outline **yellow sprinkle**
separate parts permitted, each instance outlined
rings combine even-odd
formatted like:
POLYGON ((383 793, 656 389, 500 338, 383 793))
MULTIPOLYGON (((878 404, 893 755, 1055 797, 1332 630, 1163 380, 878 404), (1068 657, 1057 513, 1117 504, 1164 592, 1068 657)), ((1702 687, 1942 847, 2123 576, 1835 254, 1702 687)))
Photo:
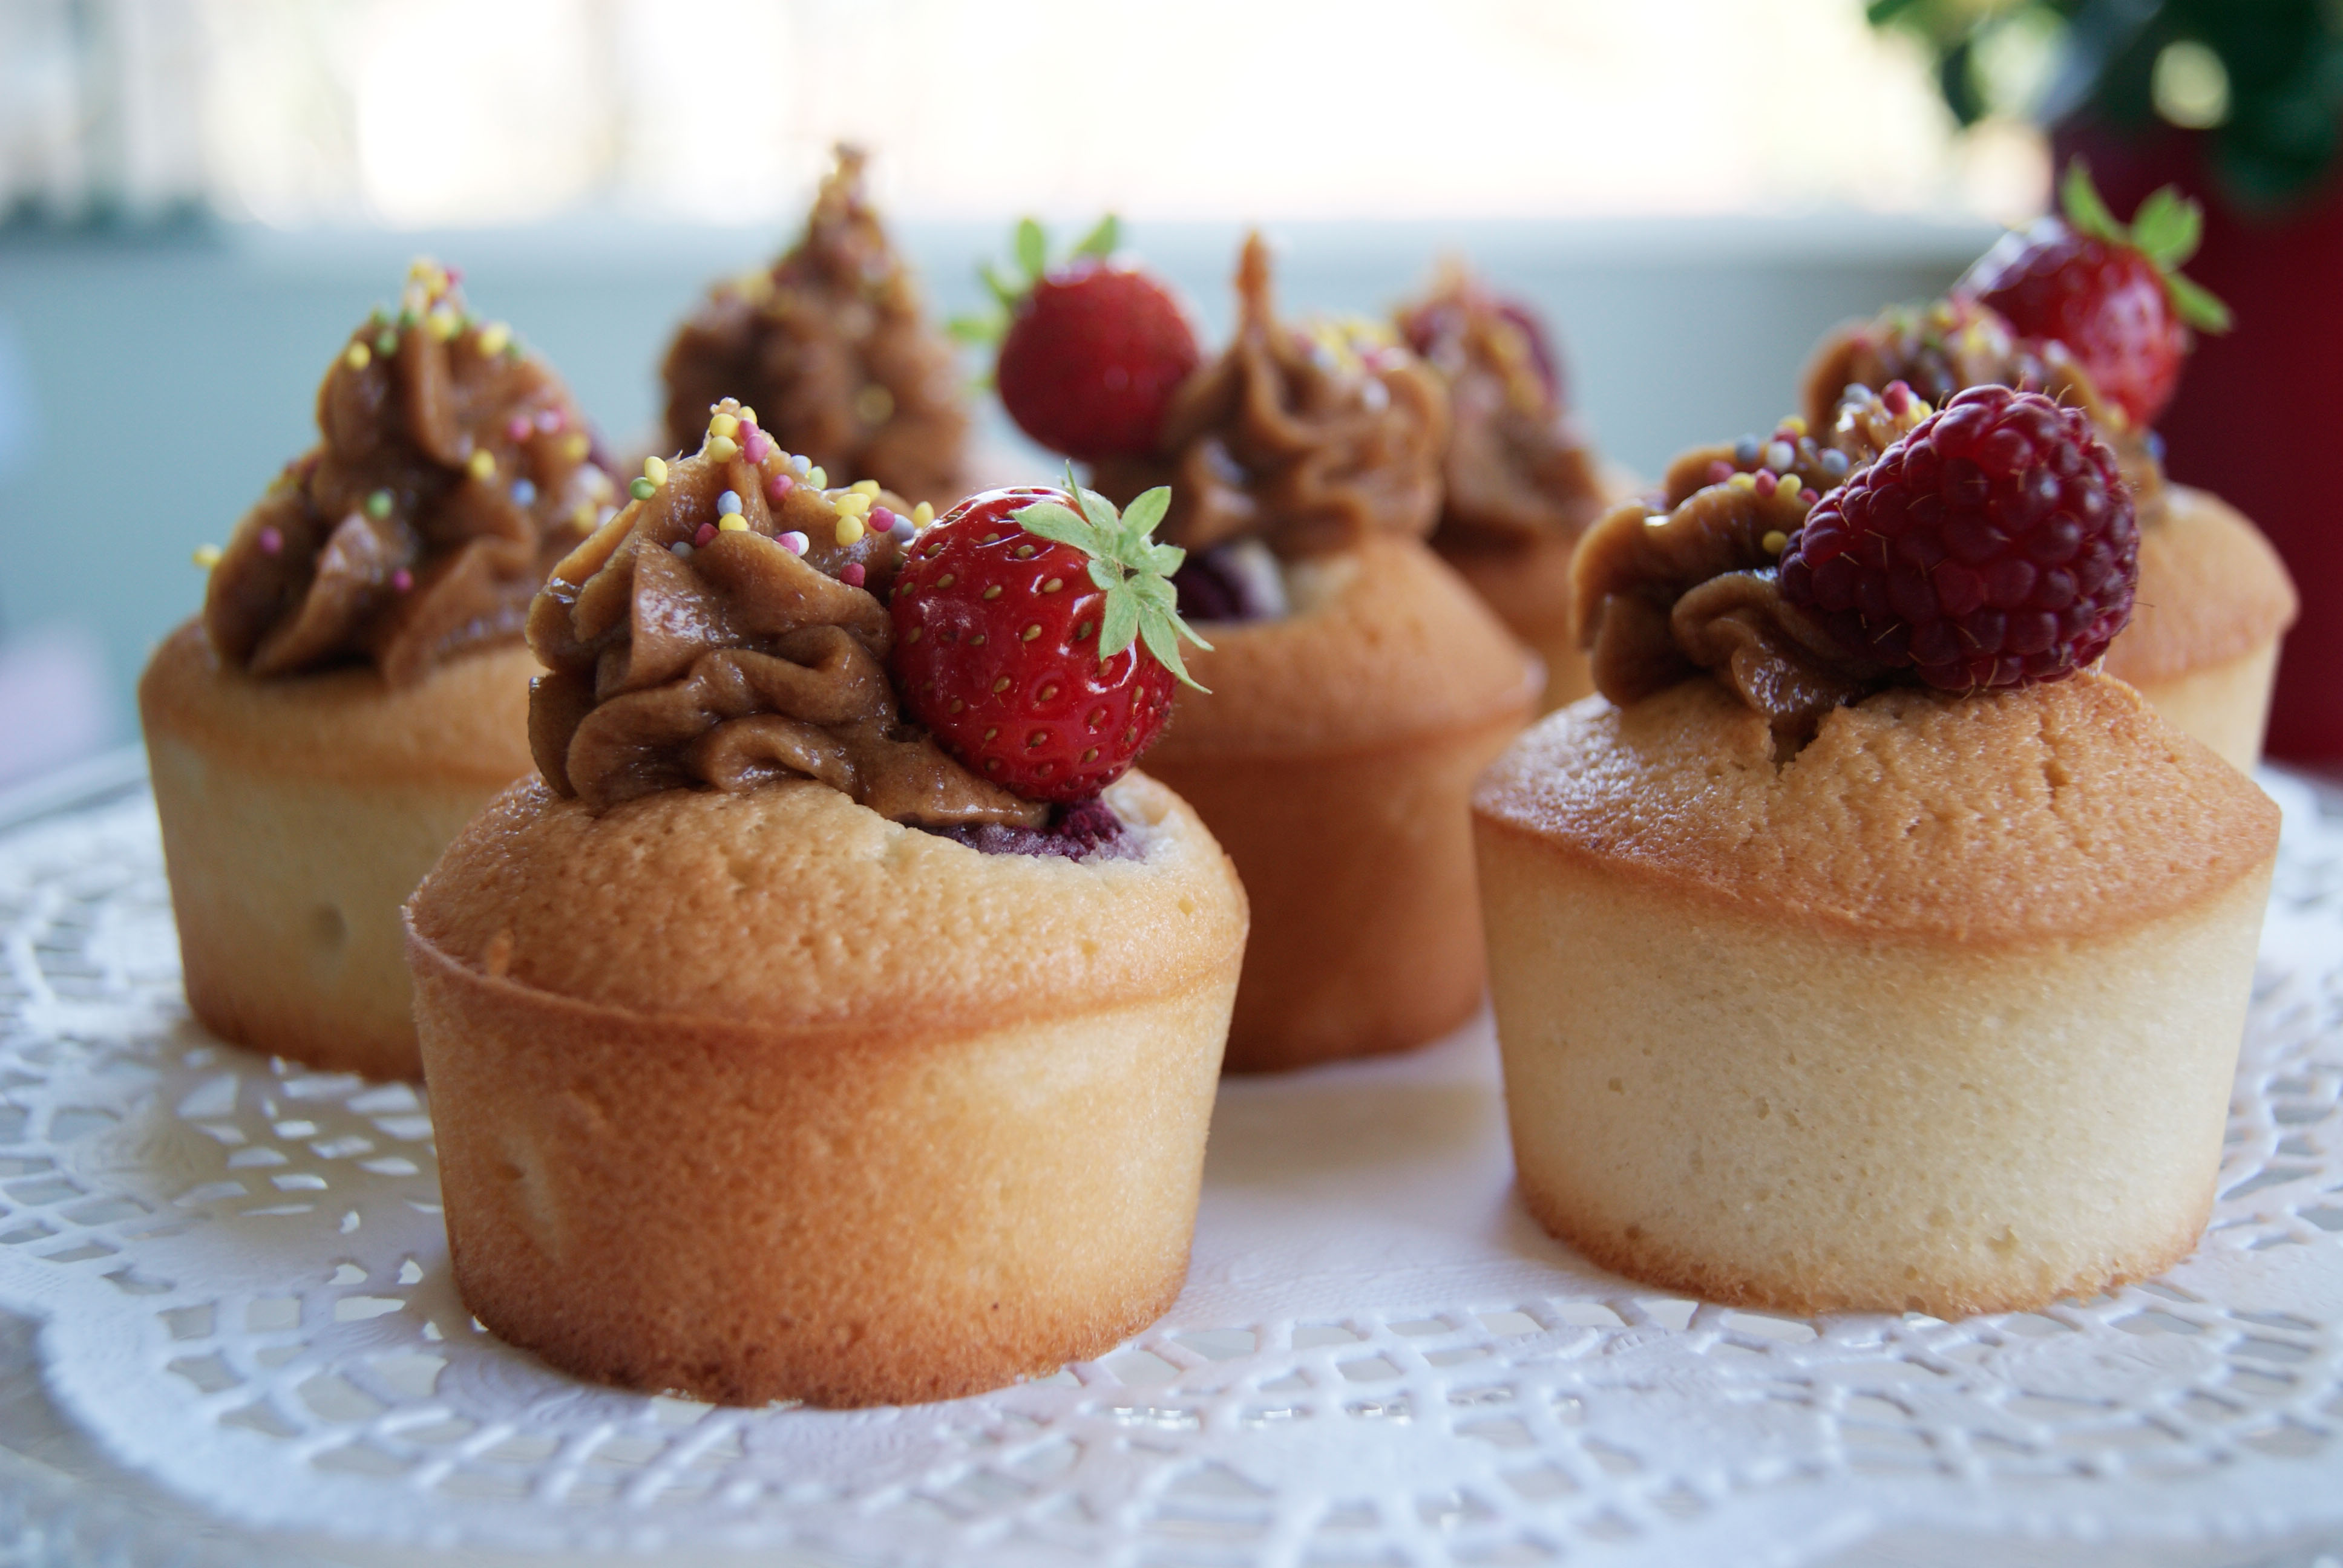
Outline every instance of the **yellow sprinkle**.
POLYGON ((669 477, 669 467, 664 458, 655 456, 645 458, 643 473, 656 486, 664 486, 669 477))
POLYGON ((1780 555, 1787 545, 1787 536, 1780 530, 1769 530, 1762 537, 1761 545, 1769 554, 1780 555))
POLYGON ((207 569, 216 567, 223 558, 224 551, 216 545, 206 544, 196 548, 192 553, 192 560, 196 566, 207 569))
POLYGON ((934 522, 935 513, 933 506, 930 503, 923 501, 916 505, 910 515, 915 527, 924 528, 934 522))
POLYGON ((728 462, 739 455, 740 449, 738 442, 728 436, 710 436, 706 444, 706 451, 709 457, 719 462, 728 462))
POLYGON ((866 529, 860 518, 850 513, 840 515, 837 522, 835 535, 837 543, 842 547, 851 546, 860 540, 864 536, 866 529))
POLYGON ((362 370, 371 363, 372 354, 367 345, 360 342, 353 342, 347 348, 344 357, 344 363, 352 370, 362 370))
POLYGON ((742 425, 755 426, 758 422, 756 412, 752 407, 743 404, 738 407, 738 417, 742 425))
POLYGON ((1917 420, 1924 420, 1931 416, 1935 410, 1926 401, 1915 396, 1912 399, 1910 407, 1911 417, 1917 420))
POLYGON ((427 328, 436 341, 447 342, 458 336, 462 329, 462 319, 455 311, 442 307, 433 310, 427 318, 427 328))
POLYGON ((511 330, 507 323, 492 322, 480 327, 475 337, 476 347, 482 355, 492 357, 502 352, 511 342, 511 330))
POLYGON ((564 437, 558 448, 560 455, 567 460, 575 462, 583 461, 590 452, 590 439, 581 432, 574 432, 564 437))
POLYGON ((828 486, 828 479, 825 469, 819 466, 814 466, 805 477, 807 481, 815 489, 826 489, 828 486))
POLYGON ((1800 416, 1793 415, 1782 419, 1780 428, 1788 433, 1794 439, 1805 435, 1808 429, 1806 421, 1800 416))
POLYGON ((1730 487, 1745 490, 1755 490, 1755 475, 1745 472, 1735 472, 1727 482, 1730 487))
POLYGON ((473 477, 484 480, 492 477, 496 470, 496 461, 492 453, 485 447, 476 447, 467 461, 466 469, 473 477))
POLYGON ((718 528, 720 532, 737 532, 749 531, 749 526, 740 514, 728 514, 719 518, 718 528))
POLYGON ((739 429, 739 420, 731 414, 719 412, 711 417, 708 428, 710 436, 719 437, 734 437, 739 429))
POLYGON ((867 514, 872 503, 870 495, 858 490, 850 490, 835 497, 834 505, 840 513, 860 516, 867 514))
POLYGON ((850 493, 875 499, 880 492, 880 486, 877 481, 870 479, 856 482, 849 487, 850 493))
POLYGON ((581 501, 571 510, 570 518, 573 525, 582 530, 591 528, 597 514, 597 508, 591 501, 581 501))

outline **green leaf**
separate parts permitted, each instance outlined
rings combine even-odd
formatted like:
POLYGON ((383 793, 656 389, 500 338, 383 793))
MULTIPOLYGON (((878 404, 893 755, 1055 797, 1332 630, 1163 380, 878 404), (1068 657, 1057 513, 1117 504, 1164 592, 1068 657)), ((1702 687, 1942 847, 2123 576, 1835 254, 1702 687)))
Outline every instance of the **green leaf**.
POLYGON ((1041 501, 1023 508, 1011 514, 1011 520, 1030 533, 1095 556, 1097 547, 1097 531, 1093 526, 1071 510, 1056 502, 1041 501))
POLYGON ((949 319, 946 325, 947 333, 958 342, 980 346, 997 345, 1004 334, 1005 325, 1001 313, 995 312, 983 315, 971 314, 957 316, 949 319))
POLYGON ((2165 186, 2147 197, 2136 214, 2132 225, 2132 242, 2158 266, 2168 271, 2182 266, 2194 255, 2201 239, 2202 212, 2198 204, 2181 196, 2176 186, 2165 186))
POLYGON ((1036 220, 1029 216, 1020 219, 1016 228, 1014 241, 1014 254, 1019 264, 1024 270, 1029 284, 1039 279, 1047 267, 1046 233, 1036 220))
POLYGON ((1117 246, 1120 237, 1120 225, 1117 216, 1109 212, 1074 248, 1073 256, 1103 258, 1111 255, 1117 246))
POLYGON ((2087 161, 2078 156, 2071 158, 2061 184, 2061 205, 2068 223, 2078 232, 2122 243, 2129 240, 2127 231, 2107 208, 2090 178, 2087 161))
POLYGON ((1140 602, 1136 594, 1120 585, 1108 590, 1101 634, 1101 652, 1102 658, 1121 652, 1131 646, 1136 638, 1140 618, 1140 602))
POLYGON ((1027 289, 1004 278, 990 262, 979 264, 979 275, 1004 315, 1012 312, 1024 297, 1027 289))
POLYGON ((1151 616, 1141 618, 1140 635, 1147 649, 1173 674, 1176 679, 1194 689, 1209 694, 1209 690, 1195 680, 1185 668, 1179 646, 1179 632, 1186 628, 1174 618, 1151 616))
POLYGON ((1138 536, 1148 536, 1160 524, 1167 512, 1171 498, 1170 487, 1159 486, 1143 492, 1133 499, 1122 512, 1121 522, 1125 529, 1138 536))
POLYGON ((1102 558, 1092 558, 1088 565, 1088 572, 1094 585, 1102 589, 1111 591, 1120 588, 1125 579, 1125 574, 1116 564, 1102 558))
POLYGON ((1147 558, 1148 568, 1168 578, 1179 570, 1184 561, 1187 552, 1182 547, 1156 544, 1150 547, 1147 558))
POLYGON ((2227 332, 2233 325, 2233 315, 2226 304, 2199 285, 2177 273, 2167 273, 2164 279, 2167 293, 2176 309, 2185 322, 2203 331, 2217 335, 2227 332))

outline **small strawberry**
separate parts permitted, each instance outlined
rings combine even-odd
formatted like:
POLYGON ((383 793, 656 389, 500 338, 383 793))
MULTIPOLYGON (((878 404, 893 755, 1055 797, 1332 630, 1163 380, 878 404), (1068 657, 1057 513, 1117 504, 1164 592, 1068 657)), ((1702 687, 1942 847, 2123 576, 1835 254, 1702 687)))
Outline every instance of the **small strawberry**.
POLYGON ((2082 415, 2033 393, 1986 385, 1964 391, 1890 445, 1878 459, 1820 498, 1782 554, 1778 584, 1785 600, 1813 613, 1847 652, 1892 667, 1910 667, 1929 685, 1956 691, 2060 679, 2099 656, 2129 618, 2137 584, 2138 536, 2130 496, 2117 475, 2115 457, 2082 415))
POLYGON ((1000 308, 991 319, 953 323, 962 337, 1000 343, 994 380, 1003 406, 1024 433, 1044 447, 1081 460, 1151 453, 1173 394, 1201 361, 1201 351, 1193 329, 1167 284, 1111 256, 1120 227, 1111 215, 1061 264, 1048 266, 1046 236, 1031 218, 1018 226, 1015 246, 1023 281, 1007 281, 988 266, 981 273, 1000 308))
POLYGON ((2109 213, 2079 158, 2071 164, 2062 185, 2063 218, 2051 215, 2005 236, 1970 267, 1955 290, 1978 299, 2002 315, 2022 337, 2058 340, 2073 354, 2099 392, 2121 407, 2137 427, 2150 427, 2170 401, 2191 342, 2190 327, 2218 334, 2228 330, 2231 314, 2218 299, 2176 271, 2197 250, 2202 229, 2201 208, 2167 186, 2147 197, 2127 228, 2109 213))
POLYGON ((1180 638, 1207 647, 1177 615, 1172 578, 1186 552, 1150 538, 1169 505, 1170 490, 1159 487, 1138 496, 1121 517, 1105 498, 1075 485, 1070 469, 1065 489, 1026 487, 990 491, 965 499, 915 542, 892 589, 893 673, 909 709, 956 758, 985 777, 1031 799, 1067 802, 1091 798, 1128 769, 1169 719, 1175 680, 1195 687, 1181 658, 1180 638))

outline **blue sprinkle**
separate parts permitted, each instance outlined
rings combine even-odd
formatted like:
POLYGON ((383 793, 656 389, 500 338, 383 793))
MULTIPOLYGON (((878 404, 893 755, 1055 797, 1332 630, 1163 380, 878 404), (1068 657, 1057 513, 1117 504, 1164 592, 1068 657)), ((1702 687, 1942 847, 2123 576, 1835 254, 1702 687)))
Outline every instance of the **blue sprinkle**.
POLYGON ((688 541, 675 541, 669 548, 672 554, 679 558, 689 558, 693 552, 693 546, 688 541))
POLYGON ((899 514, 888 531, 890 537, 900 543, 907 543, 916 537, 917 529, 911 519, 899 514))
POLYGON ((1820 465, 1825 474, 1834 478, 1844 477, 1849 468, 1850 461, 1846 454, 1835 448, 1823 450, 1820 458, 1820 465))
POLYGON ((719 497, 717 505, 719 516, 741 514, 741 501, 737 492, 728 489, 719 497))
POLYGON ((1755 436, 1745 436, 1737 442, 1734 449, 1735 462, 1743 467, 1756 464, 1762 447, 1755 436))
POLYGON ((518 505, 525 507, 532 504, 537 497, 537 488, 531 481, 526 478, 519 478, 515 480, 511 487, 511 498, 518 505))
POLYGON ((2150 429, 2145 433, 2144 439, 2147 453, 2152 461, 2161 465, 2165 457, 2165 442, 2159 432, 2150 429))
POLYGON ((791 457, 791 466, 800 477, 809 474, 812 465, 809 457, 801 454, 791 457))

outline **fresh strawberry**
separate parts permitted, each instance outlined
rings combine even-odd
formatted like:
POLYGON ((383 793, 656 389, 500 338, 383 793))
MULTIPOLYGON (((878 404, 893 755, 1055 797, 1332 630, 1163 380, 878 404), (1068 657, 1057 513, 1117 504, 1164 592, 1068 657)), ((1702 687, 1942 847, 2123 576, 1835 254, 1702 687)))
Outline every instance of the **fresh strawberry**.
POLYGON ((1852 654, 1893 667, 1910 667, 1931 686, 1958 691, 2059 679, 2098 657, 2129 618, 2137 584, 2138 538, 2131 497, 2117 475, 2115 457, 2082 415, 2033 393, 1986 385, 1964 391, 1889 446, 1877 460, 1822 497, 1783 552, 1778 580, 1785 599, 1816 615, 1832 637, 1852 654))
POLYGON ((1137 497, 1121 517, 1105 498, 1075 486, 1070 470, 1065 489, 1026 487, 990 491, 966 499, 917 540, 892 588, 893 673, 910 710, 964 764, 1027 799, 1063 802, 1090 799, 1121 774, 1160 731, 1170 714, 1175 680, 1195 687, 1181 658, 1180 638, 1207 647, 1179 618, 1171 578, 1186 552, 1151 538, 1170 501, 1161 487, 1137 497))
POLYGON ((955 322, 960 336, 1000 343, 994 381, 1004 407, 1021 429, 1037 443, 1083 461, 1150 453, 1173 394, 1201 361, 1201 350, 1192 328, 1168 285, 1111 255, 1120 230, 1110 216, 1061 264, 1048 265, 1046 236, 1031 218, 1020 224, 1015 245, 1023 280, 1007 281, 988 266, 982 273, 1001 308, 991 321, 955 322))
POLYGON ((2065 217, 2050 216, 2005 236, 1968 269, 1955 291, 1976 297, 2002 315, 2021 337, 2058 341, 2073 354, 2099 392, 2121 407, 2137 427, 2151 427, 2172 397, 2194 327, 2217 334, 2228 330, 2230 313, 2218 299, 2176 271, 2197 249, 2202 230, 2201 209, 2168 186, 2147 197, 2127 228, 2109 213, 2079 159, 2070 165, 2061 188, 2065 217))

